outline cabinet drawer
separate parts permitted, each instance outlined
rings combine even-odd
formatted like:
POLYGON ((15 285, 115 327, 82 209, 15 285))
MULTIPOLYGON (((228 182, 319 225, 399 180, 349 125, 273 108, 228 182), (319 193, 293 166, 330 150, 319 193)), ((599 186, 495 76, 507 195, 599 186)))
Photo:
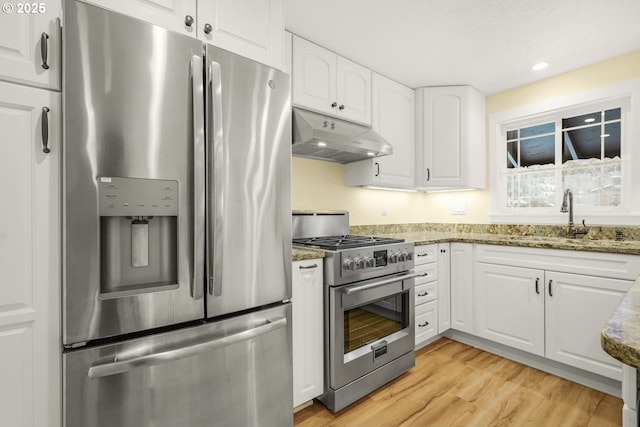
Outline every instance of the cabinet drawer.
POLYGON ((437 245, 425 245, 423 246, 419 246, 415 247, 414 252, 414 258, 416 266, 431 262, 437 261, 437 245))
POLYGON ((422 284, 431 282, 437 280, 438 276, 438 263, 429 263, 431 264, 421 265, 413 270, 419 275, 415 279, 415 285, 418 286, 422 284))
POLYGON ((424 303, 435 300, 437 298, 437 294, 438 282, 432 282, 424 284, 415 287, 415 305, 417 306, 424 303))
POLYGON ((437 335, 437 301, 432 301, 416 307, 415 314, 415 341, 416 345, 428 339, 437 335))

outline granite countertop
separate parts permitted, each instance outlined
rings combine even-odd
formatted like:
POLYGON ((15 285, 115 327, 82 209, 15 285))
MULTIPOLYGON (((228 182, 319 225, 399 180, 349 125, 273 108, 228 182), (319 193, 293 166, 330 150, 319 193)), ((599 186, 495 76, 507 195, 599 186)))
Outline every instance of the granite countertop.
POLYGON ((391 237, 403 239, 407 242, 412 242, 417 246, 438 243, 457 242, 500 245, 568 250, 575 250, 624 254, 640 255, 640 241, 619 241, 603 239, 596 239, 582 238, 572 239, 561 237, 527 236, 479 233, 435 232, 418 232, 405 232, 381 234, 382 237, 391 237))
POLYGON ((604 351, 616 359, 639 370, 640 368, 640 278, 638 278, 617 309, 601 333, 601 345, 604 351))
POLYGON ((294 246, 292 248, 292 261, 299 261, 312 259, 323 258, 325 257, 325 251, 318 249, 307 248, 307 247, 303 248, 294 246))

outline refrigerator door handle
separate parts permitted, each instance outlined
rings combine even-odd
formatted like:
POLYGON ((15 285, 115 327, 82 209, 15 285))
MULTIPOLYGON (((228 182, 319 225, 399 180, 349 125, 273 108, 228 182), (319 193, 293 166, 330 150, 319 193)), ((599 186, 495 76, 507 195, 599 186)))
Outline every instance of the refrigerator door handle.
POLYGON ((220 232, 221 222, 217 220, 221 213, 217 211, 219 192, 219 186, 222 182, 221 174, 224 169, 224 138, 222 110, 222 74, 220 64, 211 60, 207 69, 207 111, 206 115, 209 146, 212 148, 208 155, 208 167, 209 175, 208 179, 209 197, 208 205, 209 211, 209 227, 207 235, 208 261, 208 294, 215 297, 222 295, 222 281, 220 275, 221 270, 219 258, 222 254, 216 247, 216 235, 221 236, 220 232))
POLYGON ((192 232, 193 244, 193 268, 191 284, 191 295, 193 299, 198 300, 203 298, 204 288, 204 276, 205 202, 205 138, 203 78, 203 60, 201 55, 192 55, 191 62, 193 133, 193 166, 194 170, 193 205, 194 212, 192 232))
POLYGON ((113 358, 114 362, 92 365, 88 371, 89 378, 99 378, 118 374, 126 372, 136 368, 145 368, 174 361, 195 355, 201 353, 233 345, 241 342, 250 340, 275 330, 287 326, 287 320, 284 316, 273 320, 267 320, 265 324, 224 337, 213 340, 206 338, 199 342, 189 346, 136 357, 126 360, 120 360, 120 355, 116 354, 113 358))

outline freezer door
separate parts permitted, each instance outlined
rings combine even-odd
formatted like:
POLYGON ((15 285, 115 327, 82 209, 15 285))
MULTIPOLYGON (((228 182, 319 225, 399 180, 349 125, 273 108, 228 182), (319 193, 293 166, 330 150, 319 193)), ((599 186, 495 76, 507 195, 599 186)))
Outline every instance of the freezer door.
POLYGON ((203 48, 198 40, 84 3, 66 0, 64 4, 64 60, 63 95, 65 112, 64 135, 64 244, 63 343, 69 344, 204 318, 205 171, 204 148, 203 48))
POLYGON ((290 298, 291 294, 291 117, 289 76, 283 73, 221 49, 208 45, 205 53, 206 75, 205 90, 207 126, 208 197, 207 316, 212 317, 290 298))
POLYGON ((64 425, 70 427, 116 426, 121 427, 160 426, 266 426, 281 427, 293 425, 293 416, 290 303, 240 317, 111 345, 64 353, 63 358, 64 380, 64 425))

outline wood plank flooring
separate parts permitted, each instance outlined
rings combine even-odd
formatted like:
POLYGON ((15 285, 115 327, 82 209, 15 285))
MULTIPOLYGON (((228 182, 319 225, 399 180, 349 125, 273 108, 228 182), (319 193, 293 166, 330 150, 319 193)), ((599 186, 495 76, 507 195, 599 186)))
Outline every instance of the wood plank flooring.
POLYGON ((494 426, 569 427, 618 427, 622 425, 622 401, 617 398, 449 339, 444 338, 416 352, 416 365, 412 370, 336 414, 331 413, 319 401, 295 414, 293 424, 297 427, 335 426, 363 427, 410 426, 438 427, 445 426, 476 427, 494 426))

